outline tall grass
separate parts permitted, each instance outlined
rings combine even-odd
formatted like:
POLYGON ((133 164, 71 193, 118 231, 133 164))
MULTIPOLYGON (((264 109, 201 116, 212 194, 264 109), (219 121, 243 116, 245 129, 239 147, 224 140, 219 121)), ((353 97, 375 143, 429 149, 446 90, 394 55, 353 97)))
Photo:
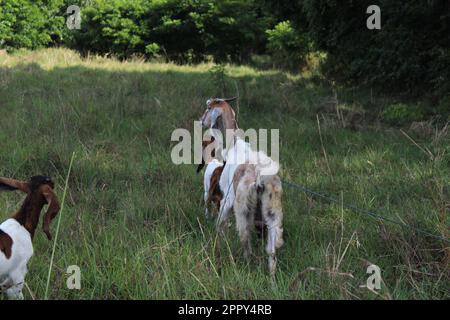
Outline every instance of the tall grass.
MULTIPOLYGON (((343 203, 350 203, 366 209, 380 209, 385 215, 448 237, 449 225, 450 137, 446 134, 432 135, 403 128, 414 143, 398 130, 379 123, 377 113, 388 101, 383 97, 369 97, 365 93, 332 89, 306 77, 296 77, 275 71, 261 71, 246 67, 227 65, 219 84, 212 65, 182 66, 135 61, 121 62, 94 56, 84 59, 68 49, 49 49, 0 57, 0 175, 24 178, 37 174, 48 174, 57 181, 57 193, 61 195, 72 153, 77 154, 68 183, 66 202, 53 263, 53 272, 48 293, 50 299, 363 299, 450 298, 449 249, 445 243, 358 215, 337 204, 326 204, 290 188, 284 190, 285 232, 286 243, 279 255, 279 271, 273 284, 267 271, 263 244, 255 240, 256 256, 248 265, 245 261, 233 225, 222 240, 216 238, 213 224, 203 218, 202 195, 202 177, 195 174, 195 166, 174 166, 170 159, 172 131, 177 128, 193 129, 193 123, 203 112, 206 98, 224 94, 232 97, 238 90, 240 97, 239 120, 241 128, 280 128, 282 176, 286 179, 341 198, 343 203), (382 269, 383 285, 379 293, 365 289, 367 264, 376 264, 382 269), (82 290, 68 290, 66 286, 66 268, 76 264, 82 269, 82 290), (434 155, 425 154, 417 145, 434 155), (368 114, 366 105, 375 111, 368 114)), ((35 254, 29 264, 26 297, 45 298, 47 276, 53 245, 38 231, 34 240, 35 254)), ((19 194, 1 193, 0 198, 0 218, 4 219, 17 209, 22 199, 19 194)))
POLYGON ((50 284, 51 275, 53 264, 56 248, 58 242, 59 230, 60 230, 61 218, 64 211, 65 199, 66 199, 68 184, 73 163, 75 157, 75 153, 73 153, 70 162, 67 174, 65 181, 64 189, 62 198, 61 207, 57 223, 55 235, 54 242, 51 255, 49 268, 47 280, 45 292, 44 296, 46 301, 48 299, 48 295, 50 284))

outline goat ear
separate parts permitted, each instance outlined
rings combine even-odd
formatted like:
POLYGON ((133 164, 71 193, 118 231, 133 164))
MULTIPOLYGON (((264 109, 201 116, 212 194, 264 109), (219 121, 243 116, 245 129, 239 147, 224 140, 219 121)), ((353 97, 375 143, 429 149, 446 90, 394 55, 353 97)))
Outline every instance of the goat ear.
POLYGON ((29 193, 30 191, 30 186, 28 182, 21 181, 13 179, 8 178, 0 177, 0 191, 12 191, 19 190, 25 193, 29 193))
POLYGON ((52 236, 50 231, 50 227, 51 221, 55 218, 58 213, 60 209, 60 205, 58 200, 52 188, 51 188, 47 185, 45 185, 41 187, 41 192, 47 201, 48 207, 47 211, 44 217, 43 224, 43 230, 44 232, 47 236, 48 240, 52 240, 52 236))

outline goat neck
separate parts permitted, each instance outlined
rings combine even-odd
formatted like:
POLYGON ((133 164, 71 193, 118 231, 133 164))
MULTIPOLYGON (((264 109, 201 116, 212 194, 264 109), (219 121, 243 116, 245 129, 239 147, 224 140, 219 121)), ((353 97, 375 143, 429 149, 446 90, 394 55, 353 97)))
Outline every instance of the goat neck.
POLYGON ((30 233, 32 239, 36 229, 39 222, 39 219, 43 206, 47 204, 45 197, 39 192, 35 191, 27 195, 27 196, 21 207, 17 213, 12 218, 16 220, 30 233))

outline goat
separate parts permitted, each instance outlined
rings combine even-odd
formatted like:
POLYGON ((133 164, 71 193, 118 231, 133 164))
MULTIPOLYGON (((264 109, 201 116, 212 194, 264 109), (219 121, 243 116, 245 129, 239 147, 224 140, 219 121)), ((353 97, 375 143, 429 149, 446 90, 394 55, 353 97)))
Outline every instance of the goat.
MULTIPOLYGON (((262 175, 263 170, 268 168, 261 164, 267 162, 260 159, 271 160, 263 152, 256 153, 250 149, 250 145, 238 137, 233 147, 224 154, 225 166, 219 183, 220 189, 224 191, 224 196, 221 202, 220 213, 217 222, 218 229, 222 228, 233 210, 236 219, 236 223, 241 243, 244 249, 244 255, 248 260, 251 255, 251 228, 258 227, 261 233, 262 225, 267 226, 267 242, 266 251, 269 256, 269 271, 274 276, 276 269, 276 252, 283 244, 283 230, 282 226, 283 214, 281 202, 282 192, 281 180, 276 174, 262 175), (246 151, 249 155, 249 160, 243 161, 246 151)), ((268 165, 272 167, 272 172, 278 172, 278 164, 273 162, 268 165)))
MULTIPOLYGON (((235 134, 233 138, 234 142, 230 147, 224 150, 222 154, 225 164, 219 183, 220 188, 224 194, 221 202, 219 216, 216 223, 218 230, 222 229, 233 210, 241 243, 244 249, 244 256, 248 259, 251 255, 251 229, 254 225, 261 232, 264 224, 268 230, 266 251, 269 256, 269 271, 274 276, 276 269, 276 250, 284 244, 282 227, 283 215, 281 200, 282 194, 282 186, 281 181, 277 174, 280 166, 263 152, 257 152, 252 150, 250 145, 235 134)), ((237 124, 234 111, 228 103, 230 99, 210 99, 207 103, 208 107, 201 119, 203 126, 207 128, 220 130, 223 137, 226 130, 237 130, 237 124)))
POLYGON ((219 162, 217 159, 213 159, 207 166, 205 171, 204 178, 204 191, 205 213, 205 218, 211 218, 210 210, 215 216, 220 210, 220 204, 223 196, 223 192, 221 191, 219 183, 220 179, 223 169, 223 163, 219 162))
POLYGON ((57 198, 54 192, 54 183, 49 177, 41 176, 34 176, 27 182, 6 178, 0 177, 0 190, 12 191, 19 190, 27 194, 27 195, 19 211, 11 218, 0 224, 0 291, 4 291, 9 299, 23 299, 22 291, 27 270, 27 263, 34 253, 33 249, 32 240, 34 236, 43 206, 48 204, 48 208, 43 220, 43 230, 49 240, 51 240, 50 224, 60 210, 60 206, 57 198))
POLYGON ((204 193, 205 213, 205 217, 208 218, 210 217, 210 208, 216 214, 220 209, 220 201, 222 200, 223 194, 220 189, 219 182, 223 169, 223 163, 216 159, 209 160, 215 156, 215 151, 213 148, 211 151, 211 155, 207 154, 208 150, 208 146, 211 146, 215 141, 213 137, 208 140, 202 142, 202 162, 197 169, 198 174, 205 166, 208 161, 204 176, 204 193))

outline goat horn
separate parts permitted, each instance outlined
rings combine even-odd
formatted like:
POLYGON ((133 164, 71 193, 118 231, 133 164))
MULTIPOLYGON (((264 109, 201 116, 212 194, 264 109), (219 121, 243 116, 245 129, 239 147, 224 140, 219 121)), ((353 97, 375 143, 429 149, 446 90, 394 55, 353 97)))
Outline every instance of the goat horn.
POLYGON ((232 98, 231 98, 221 99, 226 102, 232 102, 238 99, 238 97, 234 97, 232 98))

